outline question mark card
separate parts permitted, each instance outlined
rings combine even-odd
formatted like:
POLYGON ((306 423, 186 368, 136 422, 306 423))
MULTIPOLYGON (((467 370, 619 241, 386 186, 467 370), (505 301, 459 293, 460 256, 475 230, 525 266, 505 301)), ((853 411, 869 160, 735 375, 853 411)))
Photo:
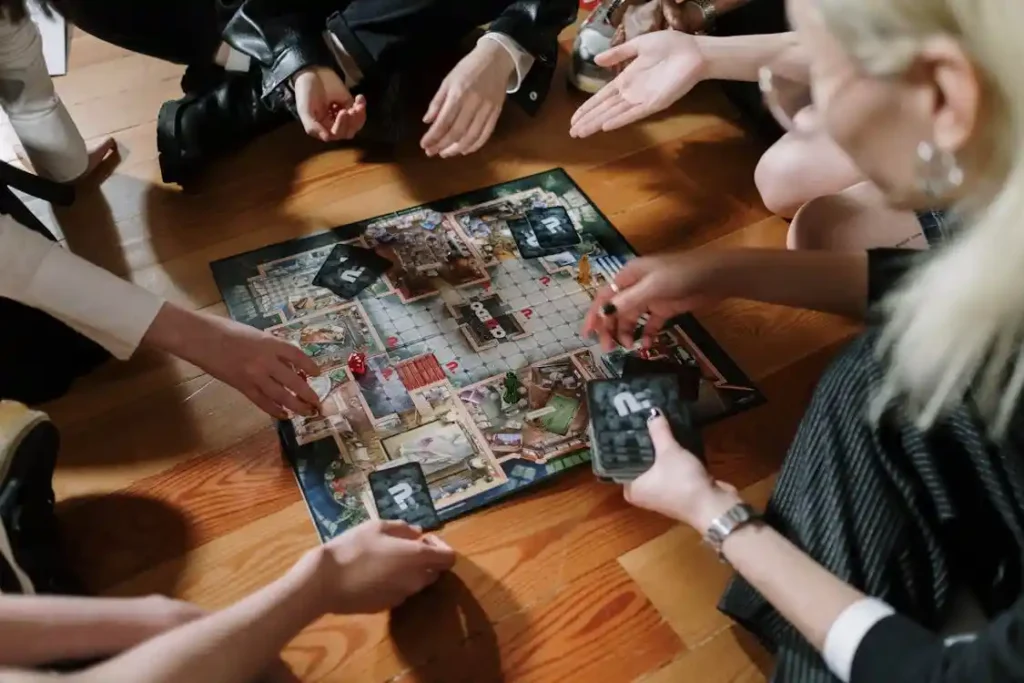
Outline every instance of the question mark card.
POLYGON ((655 448, 646 424, 652 408, 659 408, 668 420, 677 441, 700 458, 703 450, 699 434, 693 425, 689 411, 681 396, 679 379, 676 374, 642 374, 620 379, 599 380, 588 383, 587 392, 590 424, 592 464, 597 477, 622 483, 633 480, 648 470, 654 464, 655 448))
POLYGON ((580 243, 581 239, 565 207, 551 207, 530 209, 524 215, 532 228, 540 248, 549 251, 558 251, 580 243))
POLYGON ((345 299, 353 299, 364 289, 372 284, 393 265, 391 261, 369 249, 347 244, 338 244, 333 249, 312 282, 316 286, 322 287, 345 299))
POLYGON ((425 530, 432 530, 440 527, 441 523, 434 505, 423 469, 419 462, 411 462, 384 468, 372 472, 367 476, 379 517, 386 520, 400 520, 420 527, 425 530))

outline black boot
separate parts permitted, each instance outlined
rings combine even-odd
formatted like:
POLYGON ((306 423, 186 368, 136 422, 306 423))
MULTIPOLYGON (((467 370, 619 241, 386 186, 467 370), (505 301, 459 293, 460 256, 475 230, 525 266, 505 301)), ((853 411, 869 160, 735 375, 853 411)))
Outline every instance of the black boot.
POLYGON ((255 70, 240 75, 227 73, 218 85, 204 92, 188 95, 181 99, 164 103, 159 112, 157 131, 160 169, 164 182, 186 185, 208 165, 217 158, 237 150, 255 138, 276 128, 291 118, 287 110, 272 110, 262 99, 259 71, 255 70))
POLYGON ((64 555, 54 510, 52 479, 59 443, 57 430, 44 413, 29 410, 24 405, 10 401, 0 401, 0 593, 39 594, 84 594, 81 586, 69 570, 64 555))

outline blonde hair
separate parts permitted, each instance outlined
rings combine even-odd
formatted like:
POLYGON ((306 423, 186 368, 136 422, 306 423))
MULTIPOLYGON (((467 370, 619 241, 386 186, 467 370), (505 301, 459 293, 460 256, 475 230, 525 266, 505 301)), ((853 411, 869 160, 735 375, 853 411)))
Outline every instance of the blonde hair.
POLYGON ((954 38, 970 55, 982 81, 983 101, 977 125, 979 133, 958 156, 974 195, 955 208, 964 223, 952 241, 913 271, 884 304, 888 320, 878 350, 889 366, 874 407, 875 416, 898 398, 918 425, 927 429, 943 411, 959 403, 968 389, 991 432, 1001 436, 1012 416, 1024 383, 1024 198, 1024 82, 1020 73, 1024 58, 1020 29, 1024 24, 1024 0, 817 0, 829 29, 866 71, 877 76, 898 76, 911 67, 923 39, 941 34, 954 38))

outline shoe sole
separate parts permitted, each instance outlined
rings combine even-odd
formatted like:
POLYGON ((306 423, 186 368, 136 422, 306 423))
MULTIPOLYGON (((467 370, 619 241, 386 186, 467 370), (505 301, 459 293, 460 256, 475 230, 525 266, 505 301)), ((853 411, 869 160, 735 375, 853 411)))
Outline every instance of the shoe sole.
POLYGON ((3 521, 23 485, 42 476, 48 482, 52 480, 59 443, 59 434, 45 413, 31 410, 19 403, 8 401, 0 401, 0 551, 10 564, 24 594, 35 594, 35 587, 25 571, 18 564, 3 521))
POLYGON ((184 185, 188 175, 186 167, 186 162, 174 134, 178 130, 179 116, 182 108, 183 100, 172 100, 164 103, 158 112, 157 131, 158 160, 162 179, 166 183, 184 185))

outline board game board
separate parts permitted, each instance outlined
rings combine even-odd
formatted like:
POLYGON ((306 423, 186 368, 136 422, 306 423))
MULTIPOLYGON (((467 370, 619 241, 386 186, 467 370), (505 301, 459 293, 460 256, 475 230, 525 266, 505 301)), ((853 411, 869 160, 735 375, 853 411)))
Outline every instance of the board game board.
MULTIPOLYGON (((594 341, 581 337, 580 326, 594 294, 635 254, 624 239, 563 170, 557 169, 235 256, 211 265, 231 317, 294 343, 315 359, 324 374, 311 382, 323 401, 323 416, 281 423, 281 439, 322 540, 378 515, 369 483, 369 473, 418 461, 427 480, 430 497, 441 522, 459 516, 589 461, 586 381, 619 375, 627 350, 604 354, 594 341), (394 265, 350 301, 312 284, 321 266, 338 243, 370 248, 394 265), (554 241, 524 239, 523 213, 566 216, 572 227, 554 241), (366 353, 366 372, 356 377, 345 362, 354 350, 366 353), (576 277, 584 255, 592 277, 576 277), (505 383, 508 371, 515 373, 511 395, 505 383)), ((700 368, 702 378, 694 419, 705 424, 764 402, 762 394, 692 316, 676 318, 659 337, 652 355, 700 368)))

